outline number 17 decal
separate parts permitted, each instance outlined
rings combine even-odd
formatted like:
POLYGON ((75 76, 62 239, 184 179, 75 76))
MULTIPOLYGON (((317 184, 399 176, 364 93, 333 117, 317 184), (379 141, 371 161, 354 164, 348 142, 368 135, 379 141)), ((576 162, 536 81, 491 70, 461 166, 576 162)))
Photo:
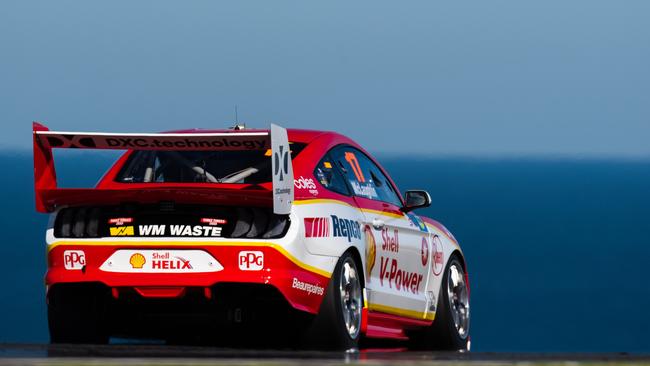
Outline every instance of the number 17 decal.
POLYGON ((357 158, 355 154, 351 152, 345 152, 345 158, 346 160, 350 165, 356 178, 359 182, 365 182, 365 177, 364 177, 357 158))

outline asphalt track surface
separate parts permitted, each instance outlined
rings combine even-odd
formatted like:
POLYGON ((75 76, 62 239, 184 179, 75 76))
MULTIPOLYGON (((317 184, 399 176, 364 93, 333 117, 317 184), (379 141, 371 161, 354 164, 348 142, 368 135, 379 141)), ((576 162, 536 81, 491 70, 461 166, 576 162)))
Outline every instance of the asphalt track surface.
POLYGON ((282 350, 264 350, 230 349, 207 347, 162 346, 154 345, 111 345, 107 346, 69 345, 5 344, 0 344, 0 365, 153 365, 163 366, 172 365, 336 365, 355 364, 380 365, 562 365, 574 365, 583 364, 594 365, 605 364, 650 365, 650 354, 604 353, 581 354, 577 353, 463 353, 413 352, 398 348, 369 349, 347 352, 329 352, 282 350))

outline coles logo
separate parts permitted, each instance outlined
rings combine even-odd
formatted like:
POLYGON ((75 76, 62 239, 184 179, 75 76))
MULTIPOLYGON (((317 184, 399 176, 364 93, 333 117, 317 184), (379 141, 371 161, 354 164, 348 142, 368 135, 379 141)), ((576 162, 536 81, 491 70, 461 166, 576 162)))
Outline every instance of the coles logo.
POLYGON ((243 271, 259 271, 263 269, 264 265, 264 256, 263 252, 259 251, 240 251, 239 254, 238 261, 239 269, 243 271))
POLYGON ((315 196, 319 194, 319 192, 315 183, 313 179, 311 178, 306 178, 302 176, 301 175, 298 179, 294 179, 294 184, 295 188, 300 189, 304 189, 309 191, 309 193, 315 196))
POLYGON ((64 264, 65 269, 70 270, 80 270, 86 265, 85 252, 78 250, 67 250, 63 252, 64 264))
POLYGON ((317 187, 313 179, 311 178, 305 178, 301 175, 298 179, 294 179, 294 186, 298 189, 310 189, 308 190, 316 189, 317 187))
POLYGON ((432 239, 432 270, 435 275, 440 275, 443 269, 444 263, 444 255, 442 249, 442 244, 439 237, 436 234, 432 239))

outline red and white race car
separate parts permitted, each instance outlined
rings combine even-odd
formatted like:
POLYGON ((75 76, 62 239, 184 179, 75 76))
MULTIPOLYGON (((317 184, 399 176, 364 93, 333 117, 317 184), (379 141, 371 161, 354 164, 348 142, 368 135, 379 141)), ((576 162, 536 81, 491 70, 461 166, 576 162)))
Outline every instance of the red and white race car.
POLYGON ((225 130, 187 130, 154 134, 55 132, 35 122, 33 128, 36 206, 39 212, 51 213, 46 235, 48 268, 46 278, 50 337, 53 343, 106 343, 111 336, 155 338, 169 341, 198 338, 222 340, 238 336, 260 335, 264 341, 288 336, 297 346, 348 349, 356 347, 361 337, 408 340, 414 348, 460 350, 469 349, 469 286, 465 259, 457 241, 440 223, 412 212, 431 204, 429 193, 419 190, 406 191, 404 198, 384 169, 361 147, 345 136, 331 132, 285 129, 275 125, 264 131, 237 127, 225 130), (52 148, 111 149, 127 150, 93 189, 57 188, 52 148))

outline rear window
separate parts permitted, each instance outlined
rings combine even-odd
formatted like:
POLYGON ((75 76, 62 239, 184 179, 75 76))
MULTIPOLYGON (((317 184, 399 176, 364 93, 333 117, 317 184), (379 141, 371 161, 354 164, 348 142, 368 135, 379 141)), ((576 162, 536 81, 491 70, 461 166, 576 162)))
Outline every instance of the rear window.
MULTIPOLYGON (((133 152, 118 174, 116 181, 122 183, 217 183, 226 184, 230 183, 259 184, 271 181, 271 150, 247 150, 245 151, 137 151, 133 152)), ((304 148, 305 144, 291 143, 291 153, 293 159, 304 148)))

